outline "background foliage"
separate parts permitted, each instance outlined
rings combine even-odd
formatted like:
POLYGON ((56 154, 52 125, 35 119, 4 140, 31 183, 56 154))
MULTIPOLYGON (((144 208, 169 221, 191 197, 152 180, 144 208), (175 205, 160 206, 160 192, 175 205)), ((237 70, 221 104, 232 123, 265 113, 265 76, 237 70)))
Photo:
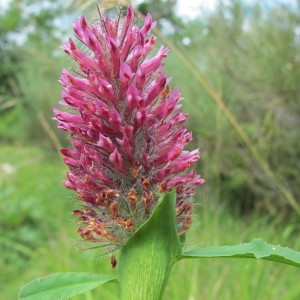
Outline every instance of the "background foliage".
MULTIPOLYGON (((190 115, 188 126, 194 133, 193 147, 201 147, 202 158, 197 167, 207 183, 200 188, 196 201, 203 206, 195 205, 195 225, 190 234, 191 243, 200 242, 204 246, 248 241, 254 237, 261 237, 273 244, 280 243, 300 250, 299 231, 300 179, 298 175, 300 150, 299 137, 300 109, 300 6, 296 1, 276 2, 270 4, 250 3, 236 0, 220 2, 214 11, 200 11, 196 19, 183 20, 177 15, 176 1, 153 1, 147 0, 137 6, 143 12, 150 10, 159 22, 159 30, 164 33, 161 40, 172 48, 166 66, 167 74, 173 77, 172 85, 178 85, 184 98, 183 107, 190 115), (192 73, 186 62, 191 62, 199 77, 192 73), (181 52, 186 60, 181 60, 176 51, 181 52), (253 148, 258 152, 259 159, 253 155, 253 148), (250 143, 245 143, 246 136, 250 143)), ((88 13, 95 8, 92 1, 71 1, 64 5, 60 1, 12 0, 5 10, 0 10, 0 234, 1 266, 5 266, 0 282, 3 299, 13 299, 20 286, 30 279, 56 271, 105 271, 110 268, 107 257, 97 260, 88 252, 76 251, 71 239, 77 237, 70 213, 76 204, 71 194, 61 186, 65 171, 56 152, 59 147, 68 143, 66 136, 59 132, 51 119, 52 109, 60 99, 59 73, 63 66, 72 68, 72 64, 58 47, 70 35, 72 21, 84 11, 88 13)), ((179 264, 171 276, 181 280, 187 274, 193 274, 193 281, 185 283, 186 295, 171 280, 167 290, 167 299, 198 299, 200 288, 205 287, 201 293, 209 299, 238 299, 237 295, 243 295, 243 299, 298 299, 300 290, 293 278, 297 278, 297 271, 267 264, 238 262, 233 266, 215 262, 197 266, 190 262, 179 264), (208 279, 200 276, 209 271, 208 279), (279 285, 276 279, 279 275, 282 280, 279 285), (236 277, 240 278, 240 284, 236 285, 236 277)), ((103 299, 114 299, 108 289, 103 291, 103 299)))

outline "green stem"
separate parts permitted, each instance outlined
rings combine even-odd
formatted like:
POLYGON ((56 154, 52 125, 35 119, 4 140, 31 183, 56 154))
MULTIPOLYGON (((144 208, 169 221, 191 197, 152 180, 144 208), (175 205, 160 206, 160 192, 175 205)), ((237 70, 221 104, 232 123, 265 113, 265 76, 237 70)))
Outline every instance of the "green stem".
POLYGON ((161 195, 159 203, 148 221, 136 231, 132 237, 128 239, 121 251, 119 262, 118 272, 120 291, 120 300, 158 300, 162 298, 171 270, 174 264, 179 258, 181 254, 181 246, 177 235, 175 214, 176 196, 175 191, 165 195, 161 195))

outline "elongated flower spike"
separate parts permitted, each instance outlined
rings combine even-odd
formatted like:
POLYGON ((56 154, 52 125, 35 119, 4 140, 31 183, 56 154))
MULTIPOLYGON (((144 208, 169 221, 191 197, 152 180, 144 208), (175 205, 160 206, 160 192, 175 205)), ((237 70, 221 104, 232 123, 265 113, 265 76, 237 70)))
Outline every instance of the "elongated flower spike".
POLYGON ((192 134, 187 131, 183 124, 188 115, 179 111, 181 97, 178 88, 171 90, 163 68, 168 49, 162 46, 153 54, 157 37, 149 35, 155 25, 149 13, 140 28, 136 25, 133 8, 129 6, 126 14, 123 18, 120 10, 114 19, 100 15, 100 24, 88 24, 84 16, 74 23, 74 31, 79 41, 88 51, 81 51, 71 38, 62 48, 78 64, 80 71, 70 72, 64 69, 60 81, 63 86, 61 103, 69 112, 53 109, 59 128, 71 134, 72 148, 61 149, 65 164, 70 168, 63 185, 76 192, 77 197, 82 201, 82 209, 73 212, 81 221, 78 231, 82 238, 94 242, 124 243, 149 217, 158 202, 158 193, 166 193, 176 188, 177 202, 176 214, 178 235, 183 235, 190 226, 192 205, 188 200, 194 193, 196 185, 201 184, 205 181, 190 168, 199 158, 199 150, 185 151, 184 147, 192 138, 192 134))

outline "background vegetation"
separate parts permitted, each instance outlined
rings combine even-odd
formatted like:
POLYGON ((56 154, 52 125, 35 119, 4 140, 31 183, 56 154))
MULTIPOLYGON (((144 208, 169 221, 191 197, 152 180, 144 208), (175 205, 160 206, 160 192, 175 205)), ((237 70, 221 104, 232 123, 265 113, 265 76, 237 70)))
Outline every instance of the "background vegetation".
MULTIPOLYGON (((143 12, 150 10, 159 21, 158 32, 162 42, 172 48, 166 64, 167 73, 173 77, 172 85, 178 85, 184 98, 184 110, 190 113, 188 127, 194 133, 193 147, 201 147, 202 158, 197 167, 206 181, 195 198, 194 225, 189 233, 187 247, 208 246, 244 242, 258 236, 273 244, 281 244, 300 250, 300 202, 298 196, 300 192, 299 160, 300 152, 299 136, 300 114, 300 5, 293 1, 249 4, 236 0, 220 2, 214 11, 200 11, 196 19, 183 20, 177 16, 176 1, 156 1, 143 1, 138 7, 143 12)), ((60 86, 57 82, 62 67, 73 65, 58 47, 70 33, 72 20, 85 11, 93 18, 91 1, 73 1, 66 5, 59 1, 13 0, 5 11, 0 9, 0 258, 0 299, 15 299, 19 289, 26 281, 57 271, 88 271, 106 273, 112 272, 108 255, 96 258, 103 250, 79 251, 85 245, 79 242, 74 221, 71 213, 77 204, 72 194, 61 185, 66 172, 57 151, 60 146, 68 143, 66 136, 59 132, 51 119, 53 110, 60 98, 60 86)), ((298 269, 271 263, 233 260, 206 261, 196 264, 192 262, 181 262, 174 268, 164 299, 299 299, 298 269)), ((77 299, 92 299, 95 294, 105 299, 114 299, 117 295, 112 286, 107 286, 77 299)))

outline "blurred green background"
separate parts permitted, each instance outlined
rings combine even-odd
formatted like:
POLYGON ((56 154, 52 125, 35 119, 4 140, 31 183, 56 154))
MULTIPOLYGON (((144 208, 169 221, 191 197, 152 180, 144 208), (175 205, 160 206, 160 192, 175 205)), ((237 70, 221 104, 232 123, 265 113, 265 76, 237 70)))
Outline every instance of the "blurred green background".
MULTIPOLYGON (((300 1, 219 1, 213 10, 202 6, 196 11, 197 17, 189 18, 180 16, 176 0, 151 0, 132 4, 143 13, 150 11, 158 22, 156 33, 160 38, 159 43, 167 44, 171 50, 166 63, 166 73, 173 78, 171 85, 179 87, 183 97, 183 109, 191 115, 186 125, 193 133, 191 148, 200 147, 202 156, 196 168, 206 181, 195 197, 193 226, 188 235, 187 248, 246 242, 255 237, 260 237, 271 244, 279 244, 300 250, 300 200, 300 142, 300 1)), ((0 292, 0 299, 15 299, 19 288, 31 279, 60 271, 78 271, 112 273, 108 255, 97 257, 104 249, 81 251, 85 246, 76 233, 77 226, 71 211, 78 205, 72 193, 61 185, 66 170, 58 153, 59 147, 69 145, 68 137, 57 130, 52 117, 52 108, 59 105, 61 85, 57 82, 62 68, 75 66, 59 47, 71 35, 72 22, 84 12, 89 15, 91 20, 96 18, 94 1, 69 1, 11 0, 0 3, 0 292)), ((300 299, 299 272, 296 268, 266 262, 242 260, 209 260, 180 262, 173 270, 164 299, 229 299, 300 299)), ((117 286, 109 285, 74 299, 116 299, 117 286)), ((112 7, 113 1, 102 1, 104 7, 112 7)))

